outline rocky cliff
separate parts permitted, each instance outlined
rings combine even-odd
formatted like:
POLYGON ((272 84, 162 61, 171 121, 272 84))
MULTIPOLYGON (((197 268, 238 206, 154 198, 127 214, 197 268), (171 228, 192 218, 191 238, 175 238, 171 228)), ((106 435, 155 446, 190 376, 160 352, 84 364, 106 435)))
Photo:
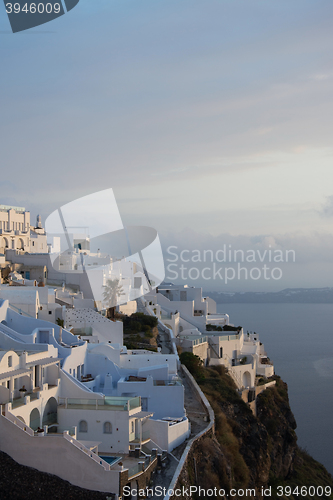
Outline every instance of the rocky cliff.
MULTIPOLYGON (((253 414, 247 404, 238 396, 235 386, 223 366, 197 369, 193 373, 202 389, 207 396, 214 410, 216 422, 215 433, 198 440, 193 447, 178 482, 178 486, 198 485, 206 490, 212 488, 224 489, 226 493, 225 498, 230 498, 231 488, 241 492, 232 498, 288 498, 278 494, 277 486, 291 486, 290 500, 298 498, 296 487, 307 486, 331 486, 333 492, 333 479, 323 466, 311 458, 297 446, 296 423, 289 405, 287 385, 278 377, 274 377, 277 385, 267 389, 257 397, 257 418, 253 414)), ((320 498, 311 491, 311 495, 305 494, 302 498, 320 498)), ((195 493, 190 496, 195 499, 200 497, 195 493)), ((332 494, 324 498, 333 498, 332 494)), ((190 498, 185 494, 183 498, 190 498)), ((302 492, 308 494, 308 490, 302 492)))

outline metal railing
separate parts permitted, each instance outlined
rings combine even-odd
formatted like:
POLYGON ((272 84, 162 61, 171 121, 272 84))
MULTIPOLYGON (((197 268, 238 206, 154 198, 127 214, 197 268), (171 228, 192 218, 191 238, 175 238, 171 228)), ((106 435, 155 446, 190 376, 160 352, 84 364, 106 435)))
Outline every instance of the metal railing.
POLYGON ((181 386, 183 385, 181 381, 177 379, 175 380, 154 380, 153 383, 154 386, 181 386))

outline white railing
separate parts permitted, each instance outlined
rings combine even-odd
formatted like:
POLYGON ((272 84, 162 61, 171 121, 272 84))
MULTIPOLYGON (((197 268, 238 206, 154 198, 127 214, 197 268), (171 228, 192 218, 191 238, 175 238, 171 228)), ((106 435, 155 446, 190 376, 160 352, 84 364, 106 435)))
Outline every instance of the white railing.
MULTIPOLYGON (((87 448, 81 443, 74 438, 74 437, 70 435, 68 430, 65 430, 62 435, 56 434, 54 435, 61 437, 65 439, 71 444, 84 453, 93 460, 100 465, 106 470, 110 470, 110 464, 108 463, 96 454, 87 448)), ((6 415, 2 415, 2 418, 4 418, 11 422, 32 437, 36 436, 35 435, 34 431, 27 425, 19 419, 12 414, 7 410, 6 415)), ((55 436, 47 434, 45 438, 53 437, 55 436)))
POLYGON ((34 436, 34 431, 27 425, 22 421, 16 417, 11 413, 7 410, 5 415, 3 415, 1 416, 11 422, 25 432, 31 436, 34 436))
POLYGON ((235 371, 233 366, 231 358, 226 354, 224 356, 224 360, 227 362, 226 365, 228 369, 228 373, 229 373, 231 377, 234 381, 238 389, 242 387, 243 385, 243 383, 240 374, 235 371))
POLYGON ((100 465, 106 470, 110 470, 110 464, 108 463, 100 457, 95 453, 90 450, 83 445, 73 437, 69 435, 69 431, 64 431, 63 436, 63 438, 70 442, 75 447, 80 450, 93 460, 100 465))
POLYGON ((23 315, 30 318, 36 319, 35 317, 31 315, 19 308, 10 303, 9 304, 9 308, 21 315, 23 315))
POLYGON ((22 343, 22 339, 19 337, 15 335, 15 332, 5 325, 1 323, 0 324, 0 332, 14 340, 18 342, 22 343))
POLYGON ((165 450, 164 450, 156 443, 151 439, 150 438, 149 444, 148 442, 145 446, 151 451, 154 449, 156 449, 162 454, 167 451, 165 450))

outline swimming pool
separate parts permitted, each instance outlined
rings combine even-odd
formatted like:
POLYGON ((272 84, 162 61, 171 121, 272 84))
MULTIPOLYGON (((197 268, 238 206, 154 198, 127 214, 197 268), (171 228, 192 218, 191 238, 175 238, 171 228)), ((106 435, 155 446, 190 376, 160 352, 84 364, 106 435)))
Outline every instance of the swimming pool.
POLYGON ((105 456, 103 455, 99 457, 108 463, 108 464, 113 465, 117 462, 121 460, 122 457, 112 456, 105 456))

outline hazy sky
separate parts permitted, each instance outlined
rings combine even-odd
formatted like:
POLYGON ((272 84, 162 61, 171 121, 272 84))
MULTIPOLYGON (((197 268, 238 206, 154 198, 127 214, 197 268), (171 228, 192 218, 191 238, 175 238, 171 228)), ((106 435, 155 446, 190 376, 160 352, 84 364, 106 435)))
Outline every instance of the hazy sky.
POLYGON ((220 248, 224 242, 246 249, 254 247, 297 248, 297 264, 285 271, 282 282, 254 281, 246 284, 236 281, 231 285, 236 289, 279 289, 285 286, 331 286, 332 267, 333 177, 333 70, 332 57, 333 35, 333 5, 331 0, 228 0, 80 0, 78 6, 66 15, 48 24, 26 32, 11 34, 4 6, 0 3, 0 82, 1 202, 27 206, 34 216, 39 212, 45 217, 57 207, 78 197, 113 186, 124 223, 152 225, 161 234, 164 246, 220 248))

